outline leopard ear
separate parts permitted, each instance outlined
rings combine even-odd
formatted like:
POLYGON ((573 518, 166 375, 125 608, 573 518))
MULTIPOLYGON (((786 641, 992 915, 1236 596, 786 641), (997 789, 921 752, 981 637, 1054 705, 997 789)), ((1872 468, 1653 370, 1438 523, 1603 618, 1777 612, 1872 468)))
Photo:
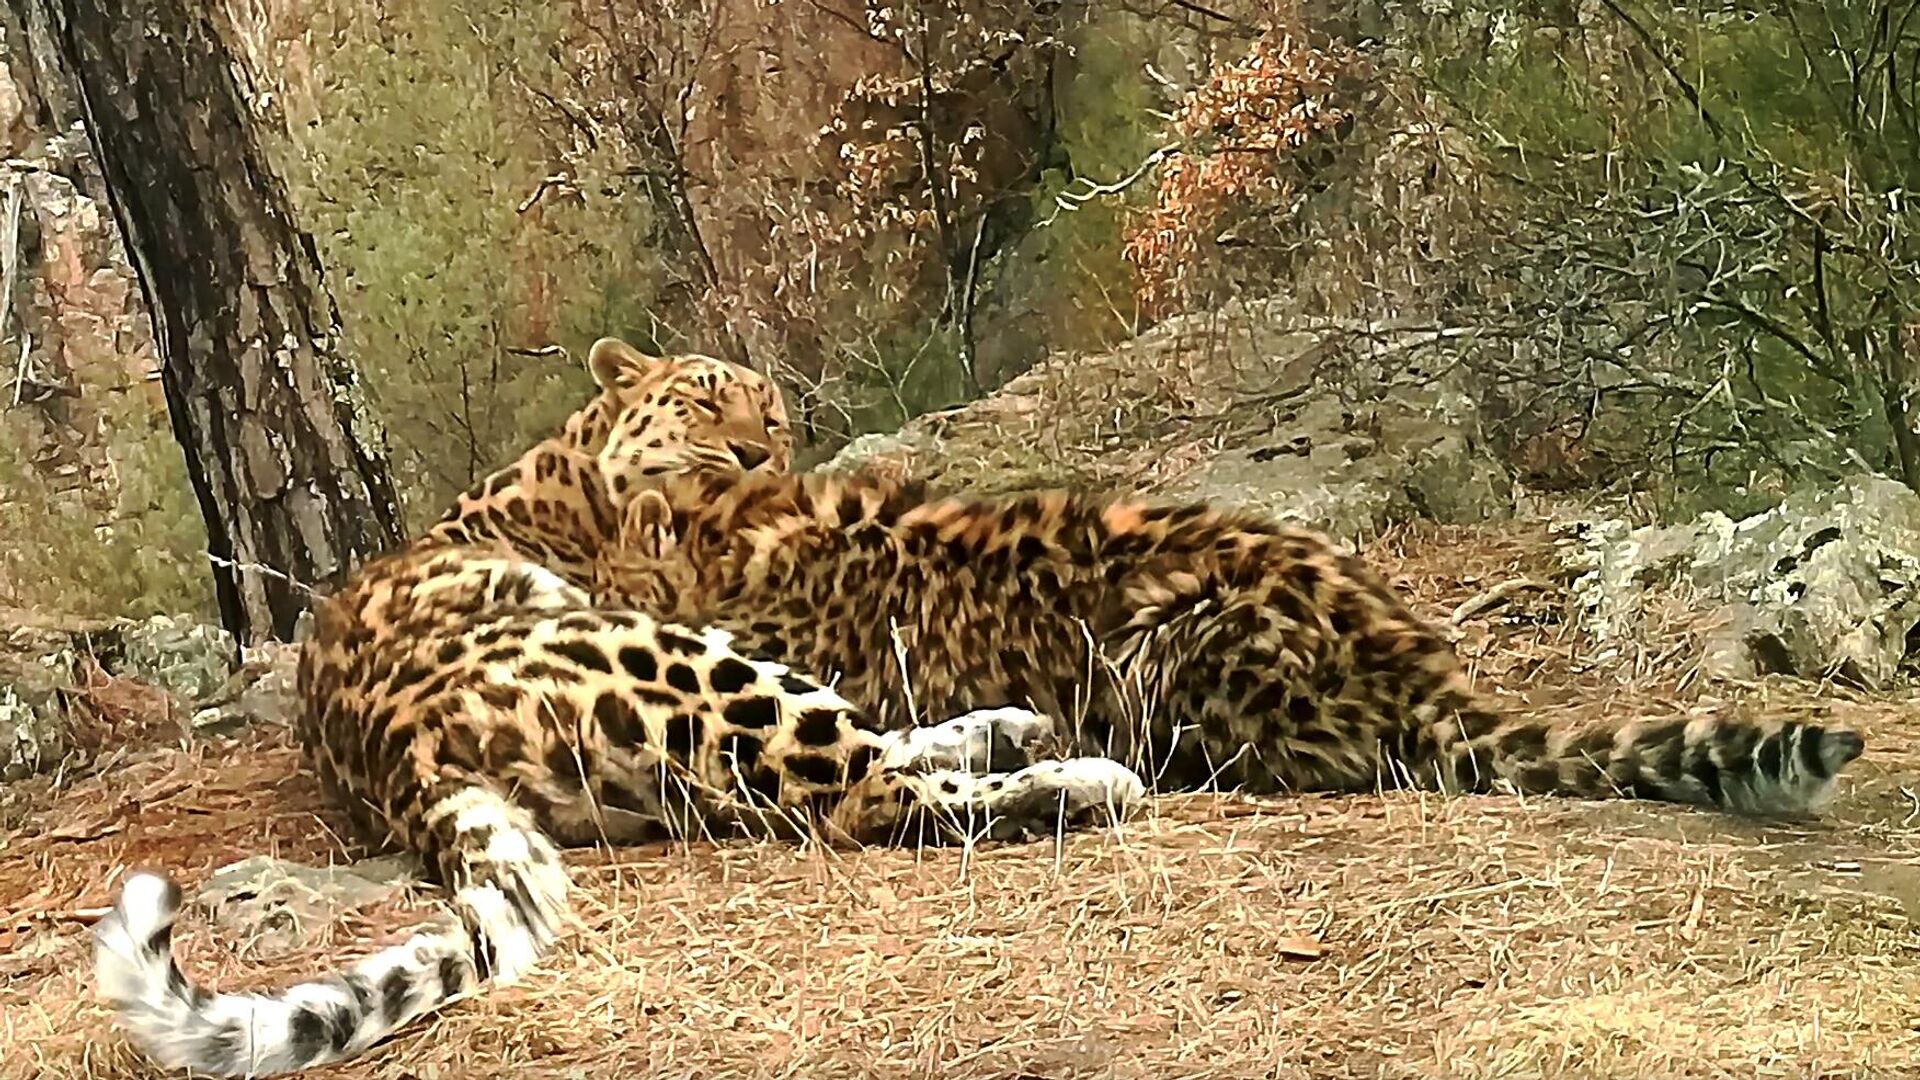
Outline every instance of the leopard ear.
POLYGON ((661 361, 657 358, 644 353, 618 338, 606 337, 595 342, 590 350, 587 365, 595 381, 602 389, 611 390, 628 388, 636 384, 640 375, 661 361))

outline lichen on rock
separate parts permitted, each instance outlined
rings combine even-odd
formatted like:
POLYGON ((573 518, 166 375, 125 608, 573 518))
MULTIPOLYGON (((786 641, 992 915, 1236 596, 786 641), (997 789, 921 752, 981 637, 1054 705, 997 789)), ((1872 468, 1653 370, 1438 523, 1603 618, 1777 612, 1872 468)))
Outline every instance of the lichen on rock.
POLYGON ((1602 642, 1631 637, 1653 590, 1683 588, 1695 594, 1695 605, 1718 616, 1721 630, 1707 641, 1703 665, 1711 674, 1738 677, 1769 673, 1838 678, 1869 689, 1895 684, 1910 650, 1909 637, 1920 623, 1920 494, 1881 475, 1850 478, 1830 490, 1795 494, 1773 509, 1738 521, 1714 512, 1680 525, 1631 528, 1618 521, 1578 522, 1564 543, 1565 562, 1578 576, 1572 590, 1587 632, 1602 642))

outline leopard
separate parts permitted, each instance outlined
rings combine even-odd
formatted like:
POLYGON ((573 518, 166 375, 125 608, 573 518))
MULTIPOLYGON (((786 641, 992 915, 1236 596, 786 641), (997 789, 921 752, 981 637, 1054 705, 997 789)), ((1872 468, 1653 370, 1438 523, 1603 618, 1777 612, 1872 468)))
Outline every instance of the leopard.
POLYGON ((686 470, 663 484, 609 500, 621 504, 620 542, 605 548, 592 587, 599 602, 631 605, 734 634, 733 646, 824 679, 887 728, 982 707, 1023 707, 1057 720, 1066 744, 1137 770, 1153 792, 1235 790, 1251 795, 1415 789, 1452 794, 1517 794, 1689 804, 1757 817, 1809 815, 1828 801, 1841 770, 1865 750, 1860 733, 1815 723, 1704 716, 1681 720, 1616 717, 1572 724, 1504 713, 1473 682, 1450 638, 1364 560, 1313 529, 1233 507, 1064 490, 973 496, 882 473, 752 473, 722 467, 686 470))
POLYGON ((913 729, 886 728, 831 687, 778 661, 738 651, 726 629, 674 623, 644 609, 599 605, 588 591, 604 545, 618 540, 620 500, 686 470, 724 466, 748 475, 790 469, 792 438, 777 387, 753 369, 697 354, 656 357, 609 337, 587 355, 598 393, 553 436, 476 484, 421 536, 367 562, 314 605, 312 629, 298 656, 296 733, 324 788, 368 834, 413 853, 448 901, 437 923, 338 970, 267 993, 214 992, 188 979, 171 952, 184 890, 164 871, 131 871, 95 932, 95 976, 123 1031, 155 1063, 208 1075, 260 1077, 349 1060, 460 998, 525 978, 573 920, 564 847, 735 838, 918 845, 1025 839, 1120 822, 1145 792, 1140 776, 1108 759, 1049 754, 1057 724, 1024 708, 983 709, 913 729))

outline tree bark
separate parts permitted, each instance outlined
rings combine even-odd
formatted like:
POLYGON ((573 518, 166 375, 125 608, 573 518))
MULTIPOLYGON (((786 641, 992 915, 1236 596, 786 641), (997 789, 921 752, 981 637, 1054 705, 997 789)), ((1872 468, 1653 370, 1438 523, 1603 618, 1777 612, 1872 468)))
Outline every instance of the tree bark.
POLYGON ((293 223, 286 187, 267 164, 236 79, 230 50, 210 6, 197 0, 30 0, 44 7, 60 57, 70 72, 115 214, 151 311, 169 415, 205 520, 221 620, 243 644, 291 637, 311 584, 398 541, 400 520, 381 435, 365 407, 312 240, 293 223))
POLYGON ((45 13, 29 6, 23 9, 10 5, 0 5, 0 36, 4 36, 4 53, 13 83, 21 98, 21 123, 29 132, 1 133, 27 136, 6 147, 8 154, 24 157, 39 153, 37 143, 47 136, 63 134, 77 117, 77 108, 56 58, 50 56, 45 13))

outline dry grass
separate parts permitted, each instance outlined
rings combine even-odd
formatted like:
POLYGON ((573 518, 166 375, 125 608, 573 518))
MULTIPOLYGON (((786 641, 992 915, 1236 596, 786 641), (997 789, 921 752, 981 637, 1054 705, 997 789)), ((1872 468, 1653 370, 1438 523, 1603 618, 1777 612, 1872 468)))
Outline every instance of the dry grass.
MULTIPOLYGON (((332 1077, 538 1076, 1075 1078, 1086 1077, 1897 1077, 1920 1075, 1920 806, 1912 795, 1920 736, 1906 700, 1779 682, 1729 690, 1692 680, 1681 649, 1659 644, 1605 668, 1583 665, 1572 631, 1546 620, 1499 624, 1498 614, 1469 623, 1461 647, 1513 707, 1563 714, 1716 710, 1823 714, 1865 730, 1870 746, 1831 812, 1817 823, 1766 826, 1671 807, 1489 798, 1168 798, 1120 834, 962 852, 832 852, 775 845, 662 847, 579 853, 573 860, 584 925, 536 980, 462 1005, 332 1077)), ((105 901, 108 876, 130 861, 164 862, 191 878, 259 849, 318 863, 348 854, 327 828, 335 819, 277 735, 236 744, 148 750, 107 771, 9 792, 0 862, 0 1077, 148 1076, 88 994, 83 925, 61 916, 105 901)), ((1528 532, 1425 528, 1383 539, 1372 553, 1437 613, 1504 578, 1546 568, 1545 538, 1528 532)), ((196 974, 240 986, 319 966, 418 915, 398 908, 354 913, 299 953, 273 953, 195 926, 181 938, 196 974)), ((1653 637, 1686 642, 1679 620, 1653 637)))

